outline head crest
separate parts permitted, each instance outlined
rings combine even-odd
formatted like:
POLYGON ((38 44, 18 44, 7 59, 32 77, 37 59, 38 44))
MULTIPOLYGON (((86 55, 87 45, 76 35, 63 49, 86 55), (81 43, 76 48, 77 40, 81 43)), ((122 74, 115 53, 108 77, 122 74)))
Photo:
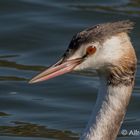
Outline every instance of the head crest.
POLYGON ((111 37, 116 34, 123 32, 128 33, 133 29, 134 23, 128 20, 124 20, 122 21, 112 22, 101 24, 99 24, 95 26, 93 26, 82 31, 73 36, 73 37, 69 45, 69 47, 65 55, 70 52, 73 51, 74 51, 79 48, 81 44, 84 44, 92 42, 102 42, 106 39, 111 37))

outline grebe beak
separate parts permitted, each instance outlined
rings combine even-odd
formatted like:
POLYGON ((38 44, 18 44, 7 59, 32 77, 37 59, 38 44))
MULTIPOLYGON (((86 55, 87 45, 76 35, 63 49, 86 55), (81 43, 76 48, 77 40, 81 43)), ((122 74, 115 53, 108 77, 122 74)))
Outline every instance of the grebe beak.
POLYGON ((58 62, 47 69, 36 76, 29 81, 30 84, 35 83, 47 80, 63 74, 70 72, 78 65, 82 62, 83 59, 82 58, 78 58, 76 59, 68 60, 64 60, 62 59, 58 61, 58 62))

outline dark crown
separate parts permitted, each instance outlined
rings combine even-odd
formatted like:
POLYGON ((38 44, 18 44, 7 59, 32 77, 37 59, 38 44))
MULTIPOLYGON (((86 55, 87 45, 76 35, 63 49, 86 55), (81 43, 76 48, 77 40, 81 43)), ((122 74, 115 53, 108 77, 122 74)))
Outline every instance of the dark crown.
POLYGON ((112 22, 101 24, 99 24, 95 26, 93 26, 82 31, 73 36, 73 37, 65 54, 63 55, 66 56, 67 56, 73 52, 75 52, 81 45, 82 44, 86 44, 92 42, 102 42, 108 38, 112 37, 112 36, 122 32, 124 32, 128 33, 133 29, 134 23, 128 20, 124 20, 122 21, 112 22))

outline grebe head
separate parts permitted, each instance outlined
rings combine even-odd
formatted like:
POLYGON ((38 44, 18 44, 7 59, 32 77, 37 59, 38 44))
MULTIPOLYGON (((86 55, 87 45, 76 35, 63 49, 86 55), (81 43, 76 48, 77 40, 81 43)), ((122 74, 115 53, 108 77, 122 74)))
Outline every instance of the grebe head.
POLYGON ((134 68, 134 62, 136 62, 135 52, 134 51, 129 38, 127 34, 132 28, 133 30, 133 22, 126 20, 127 21, 122 21, 110 23, 100 24, 93 27, 88 28, 76 34, 72 39, 70 43, 68 48, 64 54, 61 60, 51 67, 35 77, 29 83, 33 83, 49 79, 68 72, 73 71, 77 71, 90 69, 94 69, 98 71, 101 71, 105 73, 109 73, 109 75, 116 74, 116 76, 120 74, 124 74, 125 72, 130 71, 134 68))
POLYGON ((72 39, 70 43, 68 48, 60 60, 55 64, 43 72, 32 79, 29 83, 34 83, 49 79, 68 72, 72 71, 91 70, 97 70, 101 80, 100 79, 101 88, 99 89, 99 93, 96 105, 95 106, 95 110, 91 116, 91 118, 84 132, 81 136, 80 140, 91 140, 95 139, 102 140, 102 139, 107 140, 115 140, 122 122, 125 115, 126 109, 130 99, 134 82, 136 65, 136 57, 135 52, 131 43, 128 33, 133 27, 133 22, 127 21, 122 21, 110 23, 102 24, 86 29, 81 32, 77 33, 72 39))

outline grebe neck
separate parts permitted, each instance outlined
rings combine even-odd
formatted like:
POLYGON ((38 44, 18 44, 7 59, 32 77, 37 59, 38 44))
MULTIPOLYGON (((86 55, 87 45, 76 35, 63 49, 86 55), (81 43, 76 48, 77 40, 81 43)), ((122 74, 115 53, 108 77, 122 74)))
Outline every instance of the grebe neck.
POLYGON ((120 127, 124 118, 129 101, 131 96, 132 90, 132 84, 128 85, 124 85, 122 84, 115 86, 108 84, 108 80, 101 74, 100 76, 99 74, 100 80, 100 87, 97 100, 93 112, 86 128, 80 139, 81 140, 115 140, 116 137, 118 133, 120 127))

